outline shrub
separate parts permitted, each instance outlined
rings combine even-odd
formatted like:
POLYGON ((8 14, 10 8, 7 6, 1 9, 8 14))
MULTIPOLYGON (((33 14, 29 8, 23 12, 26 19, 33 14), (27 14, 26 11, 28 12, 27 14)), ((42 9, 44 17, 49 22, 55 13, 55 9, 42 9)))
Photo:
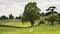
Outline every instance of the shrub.
POLYGON ((44 21, 46 20, 42 19, 40 20, 38 25, 43 24, 46 22, 44 21))

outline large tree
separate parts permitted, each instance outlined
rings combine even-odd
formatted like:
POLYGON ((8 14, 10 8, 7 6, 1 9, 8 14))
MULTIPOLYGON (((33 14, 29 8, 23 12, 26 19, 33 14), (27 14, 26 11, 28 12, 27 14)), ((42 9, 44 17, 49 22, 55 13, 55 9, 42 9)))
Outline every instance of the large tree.
POLYGON ((31 25, 32 27, 33 25, 35 20, 38 20, 40 17, 40 10, 37 6, 37 3, 35 2, 29 2, 25 7, 22 17, 22 22, 29 21, 30 21, 31 25))

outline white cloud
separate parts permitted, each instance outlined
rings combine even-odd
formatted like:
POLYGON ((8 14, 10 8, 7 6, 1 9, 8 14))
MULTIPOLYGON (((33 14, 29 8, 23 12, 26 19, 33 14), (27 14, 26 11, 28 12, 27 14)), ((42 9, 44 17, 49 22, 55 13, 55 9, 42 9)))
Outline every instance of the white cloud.
POLYGON ((43 11, 41 12, 47 12, 45 11, 48 7, 53 5, 57 7, 58 11, 60 8, 60 0, 0 0, 0 17, 1 15, 5 15, 8 16, 11 12, 14 16, 18 16, 18 15, 23 13, 24 9, 24 8, 27 3, 32 1, 33 3, 33 1, 36 2, 37 2, 37 6, 43 11))

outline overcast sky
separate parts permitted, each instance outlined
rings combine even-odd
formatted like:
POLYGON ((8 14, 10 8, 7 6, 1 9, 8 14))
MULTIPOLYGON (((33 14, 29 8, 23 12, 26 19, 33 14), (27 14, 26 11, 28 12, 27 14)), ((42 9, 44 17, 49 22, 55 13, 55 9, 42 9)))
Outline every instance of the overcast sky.
POLYGON ((0 0, 0 17, 2 15, 6 15, 7 16, 12 13, 14 16, 19 16, 19 14, 22 14, 24 10, 25 5, 29 2, 37 2, 37 6, 43 11, 41 12, 47 12, 45 11, 48 7, 52 6, 56 6, 58 8, 56 9, 59 13, 60 9, 60 0, 0 0))

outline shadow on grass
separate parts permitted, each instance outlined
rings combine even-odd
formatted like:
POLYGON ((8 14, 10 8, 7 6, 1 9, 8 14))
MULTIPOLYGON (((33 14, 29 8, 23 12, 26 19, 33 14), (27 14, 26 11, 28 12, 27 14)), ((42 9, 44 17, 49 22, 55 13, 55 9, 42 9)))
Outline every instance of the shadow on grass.
POLYGON ((33 26, 23 27, 14 26, 6 25, 1 25, 0 23, 0 27, 5 27, 16 28, 29 28, 39 26, 37 25, 33 26))

